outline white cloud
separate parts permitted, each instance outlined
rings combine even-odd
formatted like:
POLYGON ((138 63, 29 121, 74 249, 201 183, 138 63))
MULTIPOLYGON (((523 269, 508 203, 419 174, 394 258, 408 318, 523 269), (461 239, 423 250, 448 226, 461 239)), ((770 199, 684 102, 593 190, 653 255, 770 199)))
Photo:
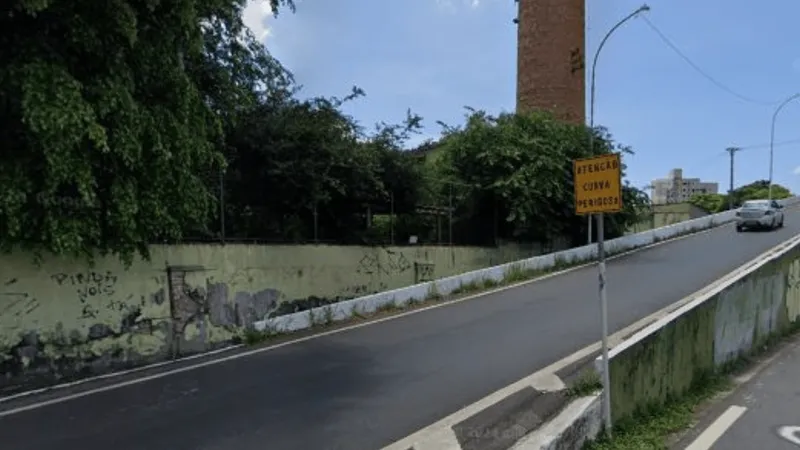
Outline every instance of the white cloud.
POLYGON ((243 12, 243 19, 244 23, 251 31, 257 39, 263 43, 271 34, 268 22, 273 17, 273 12, 268 1, 258 0, 250 0, 245 8, 243 12))
POLYGON ((478 8, 483 0, 435 0, 436 4, 441 8, 449 12, 455 12, 463 7, 474 9, 478 8))
POLYGON ((796 167, 793 171, 793 174, 798 175, 800 175, 800 166, 796 167))

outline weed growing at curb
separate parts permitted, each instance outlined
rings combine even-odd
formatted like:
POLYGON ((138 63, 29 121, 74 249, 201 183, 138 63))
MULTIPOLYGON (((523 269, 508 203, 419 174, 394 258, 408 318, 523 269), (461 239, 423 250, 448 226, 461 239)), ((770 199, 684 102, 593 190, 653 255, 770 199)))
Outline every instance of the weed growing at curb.
POLYGON ((351 317, 355 319, 363 319, 367 316, 363 313, 361 308, 357 304, 353 304, 351 308, 350 314, 350 318, 351 317))
POLYGON ((566 396, 573 398, 582 397, 594 394, 602 390, 602 382, 599 374, 593 370, 587 370, 582 373, 566 390, 566 396))
POLYGON ((669 440, 692 425, 696 411, 712 398, 731 390, 735 386, 734 377, 751 367, 755 362, 756 355, 765 353, 789 339, 796 338, 800 332, 800 319, 782 333, 770 336, 751 352, 740 357, 720 367, 716 373, 702 377, 688 393, 661 406, 650 409, 622 423, 615 427, 613 438, 610 439, 604 435, 596 440, 585 444, 582 450, 660 450, 670 448, 669 440))
POLYGON ((482 290, 482 284, 477 281, 470 281, 472 282, 462 284, 458 287, 451 291, 451 295, 468 294, 478 292, 482 290))
POLYGON ((597 440, 584 445, 584 450, 662 450, 667 448, 666 441, 668 436, 684 429, 691 425, 696 407, 732 385, 727 376, 715 376, 707 378, 704 382, 699 383, 684 396, 678 399, 670 401, 663 405, 639 416, 636 421, 632 421, 615 428, 614 435, 611 439, 604 436, 597 440))
POLYGON ((256 345, 267 341, 281 334, 281 333, 273 329, 267 329, 260 331, 248 326, 236 340, 247 345, 256 345))
POLYGON ((376 312, 379 313, 388 313, 395 312, 402 309, 402 307, 394 302, 395 301, 391 301, 381 305, 376 308, 376 312))
POLYGON ((334 314, 332 306, 328 305, 323 308, 323 320, 322 324, 326 326, 331 326, 334 322, 334 314))
POLYGON ((431 283, 428 290, 426 297, 423 302, 435 302, 440 300, 444 297, 439 293, 436 283, 431 283))

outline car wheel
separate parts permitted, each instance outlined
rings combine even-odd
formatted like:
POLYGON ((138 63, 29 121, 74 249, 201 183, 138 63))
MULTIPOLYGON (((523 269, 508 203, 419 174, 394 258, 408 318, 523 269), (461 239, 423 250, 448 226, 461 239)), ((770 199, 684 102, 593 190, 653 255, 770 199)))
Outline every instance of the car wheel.
POLYGON ((743 231, 743 227, 737 225, 736 227, 736 231, 740 233, 743 231))
POLYGON ((779 228, 783 228, 784 226, 784 219, 782 218, 779 223, 779 228))

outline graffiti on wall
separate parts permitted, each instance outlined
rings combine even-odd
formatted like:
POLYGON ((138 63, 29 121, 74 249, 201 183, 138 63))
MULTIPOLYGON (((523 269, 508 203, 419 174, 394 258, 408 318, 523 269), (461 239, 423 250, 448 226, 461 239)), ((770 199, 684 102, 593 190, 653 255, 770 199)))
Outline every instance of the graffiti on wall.
POLYGON ((435 270, 435 264, 429 263, 415 262, 415 282, 418 283, 433 281, 435 278, 434 274, 435 270))
POLYGON ((0 293, 0 318, 7 317, 15 317, 9 323, 15 328, 19 328, 22 324, 21 319, 31 314, 40 307, 39 301, 28 293, 14 289, 18 283, 18 279, 12 278, 3 283, 0 293))
MULTIPOLYGON (((81 319, 96 319, 99 313, 99 308, 94 300, 99 297, 102 298, 108 298, 115 294, 115 287, 118 280, 118 277, 110 271, 103 273, 91 271, 86 272, 64 273, 56 273, 50 277, 58 286, 69 287, 75 291, 82 306, 81 311, 81 319)), ((124 309, 124 302, 122 305, 118 304, 109 304, 109 308, 120 310, 124 309)))
POLYGON ((381 264, 381 259, 378 252, 371 251, 365 254, 359 261, 356 272, 363 275, 384 275, 388 276, 394 274, 401 274, 411 269, 412 265, 402 252, 388 249, 382 249, 386 253, 385 264, 381 264))

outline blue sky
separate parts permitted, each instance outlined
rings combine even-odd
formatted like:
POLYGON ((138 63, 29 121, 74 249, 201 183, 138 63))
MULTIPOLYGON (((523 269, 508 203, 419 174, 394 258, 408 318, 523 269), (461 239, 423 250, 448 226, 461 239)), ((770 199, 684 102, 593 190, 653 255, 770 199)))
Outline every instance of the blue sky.
MULTIPOLYGON (((653 0, 647 17, 691 61, 737 96, 713 84, 671 49, 642 19, 632 20, 617 31, 604 48, 598 63, 595 123, 608 127, 617 140, 633 147, 636 154, 627 160, 630 182, 641 187, 675 167, 684 168, 684 176, 719 182, 722 191, 728 188, 729 160, 724 150, 728 146, 755 147, 736 154, 736 180, 738 185, 767 177, 770 122, 776 103, 800 90, 800 28, 796 25, 800 4, 793 0, 776 0, 762 4, 748 0, 653 0)), ((408 108, 425 118, 426 131, 418 140, 439 135, 438 119, 450 124, 462 124, 466 105, 496 113, 513 110, 515 103, 516 29, 512 21, 518 8, 514 0, 298 0, 296 14, 286 12, 273 20, 263 4, 252 4, 246 12, 246 22, 266 42, 267 48, 293 72, 307 95, 345 95, 352 84, 363 88, 368 95, 346 109, 365 125, 380 121, 399 122, 408 108)), ((794 173, 800 164, 800 125, 800 99, 787 105, 777 118, 774 181, 800 192, 800 175, 794 173)), ((639 0, 587 1, 587 54, 592 55, 603 35, 620 19, 643 4, 639 0)))

